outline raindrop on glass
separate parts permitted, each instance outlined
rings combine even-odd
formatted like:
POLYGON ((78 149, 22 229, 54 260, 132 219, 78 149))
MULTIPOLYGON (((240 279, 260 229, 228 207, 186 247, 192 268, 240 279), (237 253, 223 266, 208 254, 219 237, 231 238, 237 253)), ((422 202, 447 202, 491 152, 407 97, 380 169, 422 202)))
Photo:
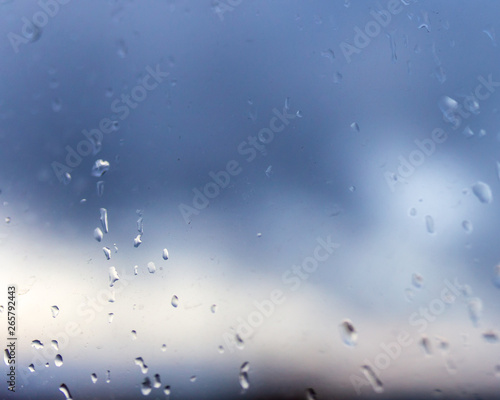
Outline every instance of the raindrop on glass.
POLYGON ((216 306, 217 308, 216 304, 212 304, 214 305, 211 305, 210 309, 212 313, 215 313, 216 311, 216 306))
POLYGON ((430 234, 434 234, 435 232, 435 225, 433 217, 429 215, 428 214, 425 218, 427 232, 430 234))
POLYGON ((98 379, 96 374, 94 373, 91 374, 91 379, 92 383, 96 384, 94 383, 96 383, 98 379))
POLYGON ((114 313, 108 313, 108 323, 112 323, 112 322, 114 318, 114 313))
POLYGON ((303 114, 301 110, 299 110, 296 112, 296 115, 298 118, 302 118, 303 116, 303 114))
POLYGON ((492 202, 493 198, 491 190, 488 184, 484 183, 485 182, 477 181, 472 187, 472 191, 474 194, 479 200, 482 203, 488 204, 492 202))
POLYGON ((35 372, 35 369, 34 364, 30 364, 28 367, 29 371, 31 372, 35 372))
POLYGON ((190 382, 194 383, 195 382, 197 378, 196 375, 194 375, 190 377, 190 382))
POLYGON ((148 262, 147 266, 149 273, 154 274, 156 270, 156 266, 155 266, 154 262, 148 262))
POLYGON ((421 288, 423 285, 423 276, 417 273, 413 273, 412 276, 412 282, 413 286, 417 288, 421 288))
POLYGON ((59 313, 59 309, 58 306, 54 305, 55 306, 51 306, 51 310, 53 318, 56 318, 57 317, 59 313))
POLYGON ((306 391, 306 400, 316 400, 317 398, 316 392, 312 388, 308 388, 306 391))
POLYGON ((169 256, 169 253, 167 249, 165 247, 163 250, 162 256, 164 260, 168 260, 169 256))
POLYGON ((55 359, 54 363, 56 367, 61 367, 63 364, 63 359, 61 355, 59 354, 57 354, 55 358, 55 359))
POLYGON ((96 160, 92 168, 91 175, 95 177, 100 177, 104 174, 109 170, 110 166, 109 162, 101 159, 97 159, 99 160, 96 160))
POLYGON ((240 369, 239 378, 240 387, 241 386, 243 390, 247 390, 250 386, 248 378, 249 364, 249 362, 245 362, 241 365, 240 369))
POLYGON ((66 400, 72 400, 72 398, 69 390, 67 386, 64 383, 60 385, 59 389, 64 395, 66 400))
POLYGON ((462 223, 462 227, 466 233, 471 233, 473 230, 473 226, 471 222, 467 220, 464 220, 462 223))
POLYGON ((138 265, 135 265, 134 268, 134 275, 138 275, 138 265))
POLYGON ((132 340, 136 340, 137 338, 137 332, 134 330, 131 331, 131 336, 132 340))
POLYGON ((38 350, 38 349, 42 349, 44 347, 43 343, 39 340, 33 340, 31 344, 32 346, 33 347, 38 350))
POLYGON ((120 279, 117 272, 116 268, 113 266, 112 265, 109 269, 109 286, 112 287, 113 287, 114 283, 120 279))
POLYGON ((164 391, 163 391, 166 396, 169 396, 171 392, 170 386, 166 385, 168 386, 165 386, 164 391))
POLYGON ((154 377, 154 382, 153 384, 154 388, 160 388, 161 386, 161 381, 160 376, 159 374, 155 374, 154 377))
POLYGON ((106 383, 110 383, 111 381, 110 374, 110 370, 107 370, 106 375, 106 383))
POLYGON ((420 341, 420 344, 423 350, 425 355, 430 355, 432 354, 431 345, 430 341, 427 336, 423 335, 420 341))
POLYGON ((52 340, 51 343, 52 347, 57 351, 59 350, 59 345, 57 340, 52 340))
POLYGON ((379 378, 370 366, 366 365, 363 365, 361 369, 364 374, 372 387, 373 390, 377 393, 382 393, 384 390, 382 381, 379 378))
POLYGON ((104 192, 104 181, 99 181, 96 183, 96 187, 97 195, 98 197, 102 197, 104 192))
POLYGON ((482 308, 483 308, 481 299, 477 298, 473 298, 469 300, 468 305, 469 316, 474 326, 477 327, 482 313, 482 308))
POLYGON ((171 300, 171 303, 174 308, 178 307, 179 300, 177 296, 175 295, 174 295, 171 300))
POLYGON ((93 234, 96 241, 101 242, 103 238, 103 233, 101 229, 96 227, 93 234))
POLYGON ((134 246, 135 248, 139 247, 139 246, 142 242, 141 238, 141 234, 137 235, 134 239, 134 246))
POLYGON ((417 215, 417 211, 416 208, 410 208, 408 212, 409 216, 414 217, 417 215))
POLYGON ((107 209, 104 208, 100 208, 100 220, 103 230, 104 233, 108 233, 108 222, 107 209))
POLYGON ((355 132, 360 132, 360 129, 358 123, 354 122, 350 125, 352 131, 355 132))
POLYGON ((142 360, 142 357, 137 357, 134 361, 135 365, 139 366, 140 368, 142 373, 145 374, 148 372, 148 367, 149 366, 145 365, 143 358, 142 360))
POLYGON ((497 333, 492 330, 490 330, 488 331, 483 333, 483 339, 489 343, 497 343, 499 340, 497 333))
POLYGON ((107 260, 110 260, 111 256, 111 252, 110 248, 106 247, 102 247, 104 248, 102 249, 107 260))
POLYGON ((145 396, 149 395, 151 393, 152 389, 152 387, 150 379, 147 376, 142 383, 141 386, 141 393, 145 396))
POLYGON ((161 348, 161 350, 162 352, 166 352, 167 348, 166 344, 163 344, 161 348))
POLYGON ((350 320, 346 319, 341 323, 339 327, 342 340, 347 346, 353 347, 356 345, 357 341, 357 337, 358 335, 356 330, 354 326, 350 320))

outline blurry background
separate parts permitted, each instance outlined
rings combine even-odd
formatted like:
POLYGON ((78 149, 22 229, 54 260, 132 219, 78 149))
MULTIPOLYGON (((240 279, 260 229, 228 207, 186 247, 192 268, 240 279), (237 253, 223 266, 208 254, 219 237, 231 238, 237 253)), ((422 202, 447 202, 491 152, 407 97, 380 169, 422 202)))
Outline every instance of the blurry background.
POLYGON ((500 8, 496 1, 409 0, 373 1, 263 1, 259 0, 145 1, 0 0, 0 290, 2 349, 7 345, 7 285, 18 285, 16 394, 10 393, 2 382, 1 398, 65 399, 65 387, 74 399, 141 398, 204 399, 221 398, 493 398, 500 388, 499 315, 500 284, 499 259, 499 145, 500 55, 495 36, 500 8), (107 210, 108 233, 100 220, 102 207, 107 210), (98 159, 106 162, 103 168, 92 169, 98 159))

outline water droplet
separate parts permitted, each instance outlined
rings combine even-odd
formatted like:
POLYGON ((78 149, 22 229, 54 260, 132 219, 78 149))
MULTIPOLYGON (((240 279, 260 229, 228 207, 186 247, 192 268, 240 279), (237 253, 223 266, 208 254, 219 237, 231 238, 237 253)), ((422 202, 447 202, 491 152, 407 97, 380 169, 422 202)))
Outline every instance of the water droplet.
POLYGON ((149 273, 154 274, 156 270, 156 266, 155 266, 154 262, 148 262, 147 266, 149 273))
POLYGON ((142 235, 140 234, 138 235, 134 238, 134 246, 135 248, 139 247, 139 246, 142 242, 141 237, 142 235))
POLYGON ((34 364, 30 364, 28 367, 29 371, 31 372, 35 372, 35 369, 34 364))
POLYGON ((112 313, 108 313, 108 323, 112 323, 112 322, 114 318, 114 313, 110 312, 112 313))
POLYGON ((53 318, 56 318, 58 316, 59 312, 59 307, 55 305, 51 307, 51 310, 53 318))
POLYGON ((260 233, 256 233, 258 234, 256 235, 258 238, 262 237, 262 233, 258 232, 260 233))
POLYGON ((244 348, 244 344, 245 345, 243 340, 239 334, 236 334, 235 337, 236 345, 238 349, 242 350, 244 348))
POLYGON ((5 223, 9 224, 11 222, 11 218, 9 217, 5 217, 5 223))
POLYGON ((102 197, 104 192, 104 181, 98 181, 96 184, 96 189, 97 195, 98 197, 102 197))
POLYGON ((373 390, 377 393, 381 393, 384 391, 383 384, 371 367, 367 365, 363 365, 361 369, 364 374, 372 387, 373 390))
POLYGON ((430 234, 434 234, 435 232, 435 225, 433 217, 429 215, 428 214, 425 218, 426 224, 426 228, 428 233, 430 234))
POLYGON ((164 260, 168 260, 169 256, 169 253, 167 249, 165 247, 163 250, 162 256, 164 260))
POLYGON ((70 174, 71 173, 66 172, 63 176, 63 184, 67 185, 71 182, 72 178, 70 174))
POLYGON ((195 382, 197 378, 196 375, 194 375, 190 377, 190 382, 194 383, 195 382))
POLYGON ((464 106, 467 110, 468 111, 477 116, 480 112, 480 107, 479 103, 475 97, 468 95, 470 96, 466 96, 463 102, 464 106))
POLYGON ((355 132, 360 132, 360 129, 358 123, 354 122, 350 125, 352 131, 355 132))
POLYGON ((269 178, 270 178, 272 174, 272 165, 269 165, 265 171, 265 173, 268 179, 269 178))
POLYGON ((301 110, 297 110, 296 115, 298 118, 302 118, 303 116, 303 114, 301 110))
POLYGON ((493 25, 489 24, 482 32, 486 34, 489 38, 490 39, 493 46, 495 47, 497 46, 496 39, 495 29, 494 29, 493 25))
POLYGON ((132 340, 136 340, 137 338, 137 332, 134 330, 131 331, 131 336, 132 340))
POLYGON ((142 373, 145 374, 148 372, 148 368, 147 364, 146 366, 142 357, 136 357, 134 361, 135 365, 139 366, 141 370, 142 373))
POLYGON ((352 186, 349 187, 349 191, 351 192, 355 192, 356 191, 356 187, 352 185, 352 186))
POLYGON ((350 320, 347 319, 343 321, 342 322, 339 327, 342 340, 347 346, 354 347, 356 344, 358 335, 356 330, 354 326, 350 320))
POLYGON ((493 198, 491 190, 488 184, 484 183, 485 182, 477 181, 472 187, 472 191, 474 194, 479 200, 482 203, 488 204, 492 202, 493 198))
POLYGON ((417 215, 417 211, 416 208, 410 208, 408 212, 409 216, 414 217, 417 215))
POLYGON ((316 400, 317 398, 316 392, 312 388, 308 388, 307 390, 306 388, 306 400, 316 400))
POLYGON ((112 265, 109 269, 109 286, 112 287, 113 287, 114 283, 120 279, 117 272, 116 268, 113 266, 112 265))
POLYGON ((61 367, 63 364, 63 359, 61 355, 59 354, 57 354, 55 358, 54 363, 56 367, 61 367))
POLYGON ((420 344, 423 350, 425 355, 431 355, 432 353, 431 345, 430 341, 426 335, 423 335, 420 341, 420 344))
POLYGON ((101 159, 97 159, 99 160, 96 160, 92 168, 91 175, 95 177, 100 177, 106 173, 109 169, 110 167, 110 163, 101 159))
POLYGON ((10 365, 10 361, 12 357, 11 356, 9 349, 5 349, 4 352, 4 362, 6 366, 8 366, 10 365))
POLYGON ((110 289, 110 295, 108 301, 108 302, 113 303, 116 301, 115 295, 115 291, 113 287, 111 288, 110 289))
POLYGON ((142 383, 141 386, 141 393, 145 396, 146 396, 150 394, 152 390, 151 382, 149 378, 147 376, 142 383))
POLYGON ((166 385, 168 386, 165 386, 164 390, 164 394, 167 396, 169 396, 171 392, 170 386, 166 385))
POLYGON ((103 247, 102 249, 104 253, 107 260, 110 260, 111 256, 111 252, 110 248, 106 247, 103 247))
POLYGON ((162 353, 163 352, 166 352, 167 348, 167 345, 165 344, 163 344, 161 348, 162 353))
POLYGON ((468 304, 469 316, 474 326, 477 327, 482 313, 482 308, 483 308, 481 299, 477 298, 473 298, 469 300, 468 304))
POLYGON ((286 97, 285 99, 285 103, 284 108, 287 110, 291 109, 290 108, 290 97, 286 97))
POLYGON ((159 374, 155 374, 154 377, 154 382, 153 384, 154 388, 160 388, 161 386, 161 381, 160 376, 159 374))
POLYGON ((143 232, 143 219, 141 216, 137 221, 137 229, 138 231, 142 236, 143 232))
POLYGON ((392 63, 396 63, 397 61, 396 42, 395 44, 394 34, 392 33, 386 33, 386 37, 390 40, 389 41, 391 52, 391 59, 392 63))
POLYGON ((62 108, 62 102, 60 98, 55 98, 52 102, 52 110, 55 112, 60 112, 62 108))
POLYGON ((335 72, 333 76, 333 82, 336 84, 341 83, 343 78, 342 74, 339 72, 335 72))
POLYGON ((218 352, 221 354, 223 354, 225 351, 223 346, 221 345, 219 346, 218 347, 218 352))
POLYGON ((172 298, 171 303, 174 308, 178 307, 179 300, 177 296, 175 294, 172 298))
POLYGON ((128 52, 128 48, 126 44, 123 39, 121 39, 117 41, 117 54, 120 58, 124 58, 127 56, 128 52))
POLYGON ((454 126, 459 127, 461 119, 457 115, 457 111, 459 106, 457 101, 447 96, 444 96, 439 100, 438 105, 440 109, 443 114, 445 120, 450 123, 454 126))
POLYGON ((217 308, 216 304, 212 304, 214 305, 211 305, 210 309, 212 313, 215 313, 216 311, 216 306, 217 308))
POLYGON ((321 52, 321 56, 326 58, 331 61, 329 62, 334 62, 335 56, 334 51, 330 48, 325 51, 323 51, 321 52))
POLYGON ((497 343, 499 340, 499 338, 497 334, 492 330, 490 330, 483 333, 483 339, 489 343, 497 343))
POLYGON ((244 391, 248 389, 250 385, 248 378, 249 364, 249 362, 245 362, 240 366, 239 381, 240 385, 244 391))
POLYGON ((103 238, 103 233, 101 229, 96 227, 93 234, 96 241, 101 242, 103 238))
POLYGON ((467 220, 465 220, 462 222, 462 226, 466 233, 471 233, 473 230, 473 226, 471 222, 467 220))
POLYGON ((108 233, 108 222, 107 209, 104 208, 100 208, 100 220, 103 230, 104 233, 108 233))
POLYGON ((110 375, 110 370, 107 370, 106 377, 106 383, 110 383, 111 382, 110 375))
POLYGON ((64 395, 66 400, 72 400, 72 398, 69 390, 67 386, 64 383, 60 385, 59 389, 64 395))
POLYGON ((423 276, 417 273, 413 273, 412 276, 412 284, 417 288, 421 288, 423 285, 423 276))
POLYGON ((59 350, 59 345, 57 340, 52 340, 51 343, 52 347, 57 351, 59 350))
POLYGON ((96 384, 94 383, 96 383, 98 379, 96 374, 94 373, 91 374, 91 379, 92 383, 96 384))
POLYGON ((33 340, 31 344, 32 346, 33 347, 38 350, 38 349, 42 349, 44 347, 43 343, 39 340, 33 340))
POLYGON ((463 134, 466 138, 470 138, 474 136, 474 132, 472 130, 469 126, 466 126, 463 130, 462 132, 463 134))
POLYGON ((135 265, 134 268, 134 275, 138 275, 138 265, 135 265))
POLYGON ((29 41, 31 43, 36 42, 41 37, 42 31, 40 27, 28 21, 24 26, 23 29, 23 37, 29 41))

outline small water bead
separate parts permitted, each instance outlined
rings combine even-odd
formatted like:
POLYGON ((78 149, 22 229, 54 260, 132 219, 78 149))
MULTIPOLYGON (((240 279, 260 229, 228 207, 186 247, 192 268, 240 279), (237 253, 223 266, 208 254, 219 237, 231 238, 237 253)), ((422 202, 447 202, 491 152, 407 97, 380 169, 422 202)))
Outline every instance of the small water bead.
POLYGON ((63 364, 63 359, 61 355, 59 354, 57 354, 55 358, 55 361, 54 362, 56 367, 61 367, 63 364))
POLYGON ((172 298, 171 303, 174 308, 178 307, 179 301, 178 297, 175 294, 172 298))
POLYGON ((55 305, 51 307, 51 310, 53 318, 56 318, 58 316, 59 312, 60 311, 58 306, 56 305, 55 305))
POLYGON ((95 383, 97 382, 98 378, 96 374, 94 373, 91 374, 91 379, 92 383, 96 384, 95 383))

